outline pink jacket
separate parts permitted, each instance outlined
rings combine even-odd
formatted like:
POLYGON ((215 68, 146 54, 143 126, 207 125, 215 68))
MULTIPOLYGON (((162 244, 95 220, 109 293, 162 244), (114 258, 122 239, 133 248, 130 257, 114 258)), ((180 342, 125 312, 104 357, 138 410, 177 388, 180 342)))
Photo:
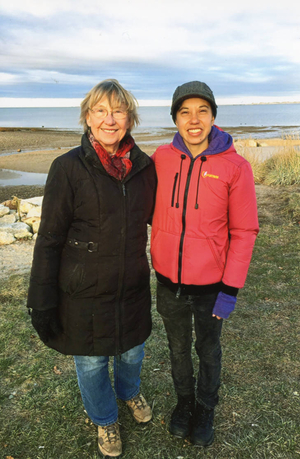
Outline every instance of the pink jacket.
MULTIPOLYGON (((231 287, 240 288, 244 286, 256 236, 259 232, 254 181, 250 164, 242 157, 238 155, 231 142, 231 146, 224 151, 217 153, 208 150, 194 159, 187 154, 175 147, 173 143, 159 147, 152 157, 155 163, 158 180, 155 210, 152 223, 151 252, 153 266, 156 271, 176 284, 197 285, 206 285, 221 282, 231 287)), ((231 139, 228 134, 217 131, 214 126, 216 138, 225 134, 231 139)))

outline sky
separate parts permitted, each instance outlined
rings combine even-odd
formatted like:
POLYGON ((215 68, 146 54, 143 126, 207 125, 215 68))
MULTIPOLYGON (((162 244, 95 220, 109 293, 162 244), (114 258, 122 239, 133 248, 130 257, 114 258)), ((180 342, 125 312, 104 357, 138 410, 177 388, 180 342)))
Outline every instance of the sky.
POLYGON ((218 104, 231 103, 300 102, 300 3, 293 0, 238 0, 104 0, 2 0, 0 4, 0 107, 11 106, 77 106, 92 87, 104 79, 115 78, 138 99, 140 105, 168 105, 177 86, 189 81, 197 80, 206 82, 213 91, 218 104))

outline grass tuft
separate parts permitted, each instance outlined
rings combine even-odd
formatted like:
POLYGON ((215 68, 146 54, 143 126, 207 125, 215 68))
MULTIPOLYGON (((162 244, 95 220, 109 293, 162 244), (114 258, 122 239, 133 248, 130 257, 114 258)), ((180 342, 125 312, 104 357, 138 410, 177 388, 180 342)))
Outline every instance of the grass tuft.
POLYGON ((282 185, 286 186, 291 185, 296 185, 300 184, 300 152, 291 147, 289 148, 283 149, 283 151, 275 155, 268 159, 264 163, 264 175, 263 182, 267 185, 282 185))
POLYGON ((294 144, 297 139, 293 136, 288 136, 284 138, 286 144, 276 153, 271 157, 265 160, 262 160, 260 154, 246 147, 242 148, 239 152, 246 160, 250 162, 253 171, 255 183, 259 183, 267 185, 279 185, 283 186, 300 185, 300 153, 298 147, 294 144))

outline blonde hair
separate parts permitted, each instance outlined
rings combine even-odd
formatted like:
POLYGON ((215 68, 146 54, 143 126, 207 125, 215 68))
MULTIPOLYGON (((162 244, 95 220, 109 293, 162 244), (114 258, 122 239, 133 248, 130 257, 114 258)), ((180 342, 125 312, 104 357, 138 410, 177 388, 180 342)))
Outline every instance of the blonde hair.
POLYGON ((80 124, 82 124, 84 128, 84 132, 88 132, 88 127, 86 121, 86 117, 89 109, 95 106, 102 98, 106 97, 108 100, 111 107, 114 108, 125 104, 128 114, 130 127, 129 125, 128 133, 133 128, 139 124, 139 117, 137 111, 138 104, 136 98, 128 91, 124 89, 116 79, 107 79, 102 81, 92 88, 81 103, 80 124))

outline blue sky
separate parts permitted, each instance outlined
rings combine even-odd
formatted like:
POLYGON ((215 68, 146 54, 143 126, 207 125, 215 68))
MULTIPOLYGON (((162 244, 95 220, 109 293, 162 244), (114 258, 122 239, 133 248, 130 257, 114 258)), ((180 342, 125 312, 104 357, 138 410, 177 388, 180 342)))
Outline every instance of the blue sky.
POLYGON ((86 2, 74 0, 8 0, 0 5, 0 106, 18 105, 50 104, 46 99, 53 99, 51 103, 59 105, 77 104, 96 83, 106 78, 116 78, 140 100, 169 102, 177 85, 194 80, 204 81, 211 87, 218 102, 237 102, 300 101, 300 5, 293 0, 254 0, 247 2, 228 0, 203 1, 199 0, 90 0, 86 2))

